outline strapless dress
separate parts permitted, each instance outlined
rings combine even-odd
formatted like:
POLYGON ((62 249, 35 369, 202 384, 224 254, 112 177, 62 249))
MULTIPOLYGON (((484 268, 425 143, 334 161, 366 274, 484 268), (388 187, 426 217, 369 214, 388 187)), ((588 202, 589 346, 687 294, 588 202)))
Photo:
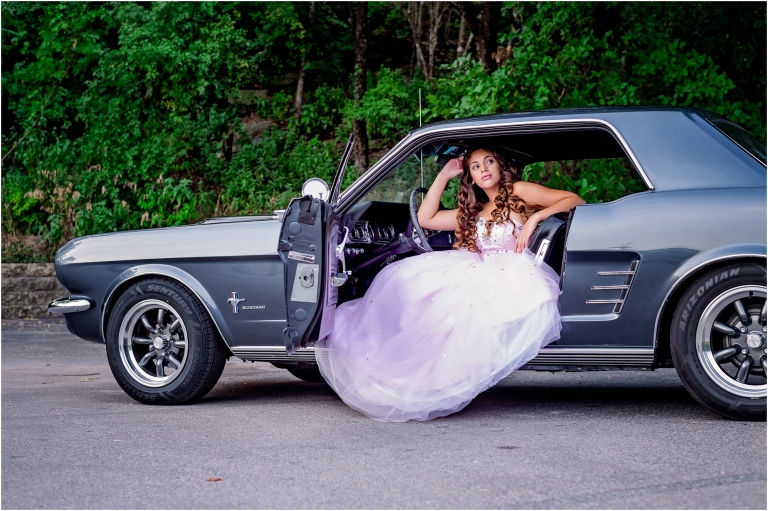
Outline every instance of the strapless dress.
POLYGON ((462 410, 475 397, 535 357, 541 348, 559 338, 561 326, 558 308, 559 276, 546 264, 535 265, 533 254, 528 250, 519 254, 513 251, 516 235, 523 226, 512 222, 494 224, 488 237, 483 217, 478 220, 477 253, 463 249, 425 253, 398 261, 383 268, 363 297, 338 305, 332 334, 315 346, 316 359, 323 377, 346 404, 375 420, 393 422, 433 419, 462 410))

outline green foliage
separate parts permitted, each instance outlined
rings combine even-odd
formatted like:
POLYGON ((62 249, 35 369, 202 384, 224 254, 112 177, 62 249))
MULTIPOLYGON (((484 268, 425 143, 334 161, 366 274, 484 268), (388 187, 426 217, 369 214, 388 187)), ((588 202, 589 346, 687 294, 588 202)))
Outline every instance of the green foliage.
POLYGON ((625 22, 627 26, 620 40, 611 30, 598 35, 589 23, 594 17, 595 3, 541 3, 515 38, 513 57, 493 73, 487 73, 479 63, 469 58, 460 59, 445 67, 446 74, 437 81, 429 99, 429 120, 480 115, 505 111, 586 106, 653 104, 707 109, 723 115, 743 125, 760 139, 765 140, 764 104, 734 99, 730 93, 736 88, 733 82, 710 57, 687 47, 684 41, 665 39, 656 25, 630 19, 625 22))
POLYGON ((627 161, 623 159, 608 159, 598 160, 589 160, 550 162, 541 162, 528 165, 523 172, 523 180, 540 183, 552 188, 567 190, 576 193, 589 203, 595 203, 612 201, 633 193, 644 191, 645 187, 627 161))
MULTIPOLYGON (((369 6, 369 86, 361 101, 354 103, 351 92, 353 61, 348 4, 295 2, 181 3, 2 2, 2 191, 4 260, 33 260, 73 236, 119 230, 185 224, 215 215, 266 214, 287 204, 307 177, 319 176, 331 183, 343 145, 355 119, 366 120, 374 160, 418 123, 418 90, 423 89, 424 122, 509 111, 601 105, 654 104, 705 108, 735 120, 765 142, 765 4, 675 3, 505 2, 499 43, 511 45, 512 56, 491 73, 470 55, 456 59, 453 46, 440 43, 438 76, 430 83, 411 77, 409 26, 398 3, 372 2, 369 6), (306 75, 302 116, 294 111, 295 82, 302 62, 306 75), (252 120, 272 126, 249 135, 244 124, 252 120), (257 89, 258 97, 245 101, 241 91, 257 89)), ((524 178, 578 193, 589 202, 609 201, 644 188, 637 178, 619 159, 533 164, 524 171, 524 178)), ((392 175, 392 196, 416 183, 415 159, 406 175, 392 175)), ((455 208, 457 181, 452 180, 443 202, 455 208)), ((343 188, 356 177, 350 166, 343 188)), ((425 184, 436 170, 426 164, 425 184)), ((458 29, 455 16, 444 33, 458 29)))
MULTIPOLYGON (((298 196, 302 183, 311 177, 320 177, 330 184, 333 179, 340 153, 335 142, 323 142, 315 137, 307 141, 294 139, 283 130, 274 130, 265 134, 264 140, 257 144, 249 144, 240 149, 233 158, 231 163, 221 176, 222 187, 218 198, 216 210, 218 214, 230 215, 245 214, 271 214, 272 210, 285 208, 293 197, 298 196)), ((349 185, 354 178, 354 173, 350 165, 345 174, 342 188, 349 185)))
POLYGON ((402 71, 382 68, 376 76, 375 84, 367 90, 360 105, 350 104, 346 114, 350 122, 354 118, 362 118, 366 120, 369 132, 369 136, 390 141, 396 141, 418 124, 418 89, 427 87, 426 83, 417 79, 406 81, 402 75, 402 71))

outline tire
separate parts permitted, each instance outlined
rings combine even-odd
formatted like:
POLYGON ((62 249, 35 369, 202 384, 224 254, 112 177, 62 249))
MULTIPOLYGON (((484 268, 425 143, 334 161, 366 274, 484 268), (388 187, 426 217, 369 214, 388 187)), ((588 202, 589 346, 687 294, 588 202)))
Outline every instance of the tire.
POLYGON ((319 367, 315 364, 293 364, 284 366, 293 376, 309 383, 325 383, 325 380, 320 372, 319 367))
POLYGON ((201 398, 213 388, 222 372, 229 352, 216 332, 213 322, 198 298, 179 282, 161 277, 144 279, 132 284, 117 300, 109 315, 106 338, 107 358, 116 381, 129 396, 142 403, 168 405, 191 403, 201 398))
POLYGON ((730 419, 765 421, 766 417, 766 307, 766 268, 758 264, 745 262, 722 265, 707 272, 690 285, 681 298, 673 317, 670 338, 672 359, 677 372, 690 394, 702 405, 730 419))

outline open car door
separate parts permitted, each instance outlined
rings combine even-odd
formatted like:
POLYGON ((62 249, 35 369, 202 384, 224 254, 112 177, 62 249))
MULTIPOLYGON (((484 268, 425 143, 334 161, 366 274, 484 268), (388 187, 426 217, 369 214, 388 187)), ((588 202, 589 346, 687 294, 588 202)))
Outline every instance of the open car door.
POLYGON ((291 354, 297 349, 311 345, 315 342, 328 336, 332 330, 338 298, 338 287, 346 282, 347 274, 339 271, 339 261, 344 266, 344 255, 343 251, 346 235, 341 233, 341 222, 333 207, 337 201, 342 179, 354 142, 354 134, 350 136, 328 196, 327 202, 309 195, 293 199, 286 210, 281 230, 278 251, 284 265, 287 324, 283 334, 287 354, 291 354))

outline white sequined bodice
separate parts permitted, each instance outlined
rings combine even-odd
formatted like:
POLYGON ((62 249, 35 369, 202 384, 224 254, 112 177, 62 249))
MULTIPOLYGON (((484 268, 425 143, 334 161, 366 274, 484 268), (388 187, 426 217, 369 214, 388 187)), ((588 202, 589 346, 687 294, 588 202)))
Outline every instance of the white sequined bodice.
POLYGON ((476 244, 478 249, 485 257, 502 252, 513 251, 516 237, 524 226, 514 221, 510 221, 494 224, 491 229, 490 235, 486 237, 486 219, 479 216, 476 224, 477 230, 477 240, 476 244))

